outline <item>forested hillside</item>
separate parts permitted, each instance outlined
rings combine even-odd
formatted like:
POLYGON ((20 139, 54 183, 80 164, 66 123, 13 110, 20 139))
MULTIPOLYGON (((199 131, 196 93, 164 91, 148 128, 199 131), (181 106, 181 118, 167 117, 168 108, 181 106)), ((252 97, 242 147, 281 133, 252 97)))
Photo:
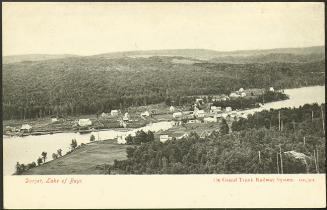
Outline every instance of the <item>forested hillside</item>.
POLYGON ((308 62, 312 62, 319 61, 323 60, 325 56, 323 53, 319 54, 310 54, 298 55, 287 53, 272 53, 270 54, 259 55, 249 56, 227 56, 215 58, 210 60, 211 62, 222 63, 263 63, 274 62, 287 63, 308 62))
POLYGON ((325 61, 297 63, 230 64, 195 61, 188 63, 184 61, 189 58, 166 57, 134 58, 125 58, 109 59, 93 57, 79 57, 38 61, 28 61, 3 65, 3 119, 32 118, 54 115, 69 115, 90 114, 120 108, 157 103, 169 100, 174 101, 175 105, 181 104, 186 101, 186 96, 197 95, 229 93, 240 88, 266 88, 272 86, 276 89, 314 85, 323 85, 325 81, 325 61), (183 60, 183 62, 176 62, 176 60, 183 60))
POLYGON ((166 56, 173 57, 186 57, 195 59, 206 60, 214 60, 224 62, 228 62, 230 61, 239 63, 240 61, 245 62, 243 61, 249 62, 254 60, 258 57, 267 56, 266 61, 268 61, 270 57, 272 58, 269 62, 274 61, 273 59, 270 55, 280 55, 284 57, 282 61, 288 62, 292 61, 288 59, 293 59, 298 57, 298 61, 302 57, 307 57, 311 61, 319 59, 324 56, 325 50, 324 46, 313 46, 315 47, 295 48, 278 48, 274 49, 252 50, 221 51, 212 50, 204 49, 178 49, 156 50, 132 51, 107 53, 95 55, 92 57, 101 58, 109 58, 136 57, 166 56))
POLYGON ((25 55, 19 55, 3 56, 3 62, 4 64, 20 62, 27 61, 38 61, 45 60, 56 59, 72 57, 77 57, 77 55, 67 54, 29 54, 25 55))
POLYGON ((127 149, 127 160, 115 161, 110 169, 110 173, 115 174, 232 174, 236 174, 240 173, 249 174, 276 174, 282 171, 286 174, 297 173, 316 173, 325 171, 325 136, 322 124, 321 112, 326 113, 322 104, 323 110, 316 104, 313 105, 306 105, 297 109, 285 108, 281 110, 274 110, 257 113, 247 119, 235 124, 233 128, 238 131, 225 135, 218 132, 214 132, 204 139, 199 138, 198 134, 194 133, 188 137, 178 140, 174 140, 163 143, 156 141, 145 143, 140 146, 127 149), (284 126, 283 130, 280 130, 278 124, 278 112, 282 112, 282 118, 284 126), (282 155, 283 168, 281 168, 280 159, 282 155))

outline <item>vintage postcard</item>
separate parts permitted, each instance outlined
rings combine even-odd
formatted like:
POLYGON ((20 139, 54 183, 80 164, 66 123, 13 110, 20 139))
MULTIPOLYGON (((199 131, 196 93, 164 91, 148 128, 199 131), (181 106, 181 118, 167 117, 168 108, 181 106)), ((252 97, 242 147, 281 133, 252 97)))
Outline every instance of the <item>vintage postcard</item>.
POLYGON ((317 208, 326 206, 325 156, 325 7, 323 2, 272 3, 254 2, 173 2, 167 3, 151 2, 42 2, 3 2, 2 7, 2 94, 4 209, 51 208, 112 208, 173 208, 298 207, 317 208))

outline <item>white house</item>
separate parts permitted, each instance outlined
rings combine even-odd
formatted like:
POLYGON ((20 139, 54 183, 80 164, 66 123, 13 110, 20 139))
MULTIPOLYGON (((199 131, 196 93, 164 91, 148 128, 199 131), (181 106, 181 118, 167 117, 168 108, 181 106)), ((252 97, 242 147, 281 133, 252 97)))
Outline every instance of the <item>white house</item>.
POLYGON ((229 116, 228 115, 227 113, 224 113, 220 116, 223 116, 221 117, 225 119, 229 116))
POLYGON ((272 86, 271 88, 270 86, 269 91, 274 92, 274 88, 272 86))
POLYGON ((124 135, 120 135, 118 136, 117 137, 117 143, 120 144, 126 144, 127 143, 126 140, 126 136, 124 135))
POLYGON ((242 92, 241 95, 241 97, 246 97, 246 93, 244 92, 242 92))
POLYGON ((205 118, 204 119, 204 123, 206 123, 217 122, 217 118, 211 117, 207 117, 205 118))
POLYGON ((127 112, 124 114, 123 121, 128 121, 129 119, 129 114, 127 112))
POLYGON ((164 143, 165 142, 169 140, 169 136, 167 135, 160 135, 160 142, 164 143))
POLYGON ((241 88, 239 90, 240 93, 244 92, 244 90, 245 89, 241 88))
POLYGON ((58 119, 56 118, 51 118, 51 122, 53 123, 58 121, 58 119))
POLYGON ((147 111, 144 112, 140 114, 142 115, 140 116, 145 117, 149 117, 150 115, 151 114, 147 111))
POLYGON ((203 103, 203 99, 202 98, 198 98, 198 100, 197 98, 195 103, 199 103, 202 104, 203 103))
POLYGON ((174 106, 170 106, 169 110, 170 112, 174 112, 175 110, 174 106))
POLYGON ((177 139, 181 139, 185 137, 188 137, 188 134, 187 133, 183 134, 183 135, 176 138, 177 139))
POLYGON ((238 116, 237 112, 233 111, 230 113, 230 117, 233 118, 238 117, 238 116))
POLYGON ((221 111, 221 107, 211 106, 210 111, 210 113, 217 113, 221 111))
POLYGON ((231 92, 233 93, 230 93, 229 97, 234 98, 238 98, 241 96, 235 92, 231 92))
POLYGON ((204 110, 198 110, 195 112, 195 116, 198 118, 200 118, 204 117, 205 113, 204 110))
POLYGON ((228 112, 232 111, 232 108, 231 107, 227 107, 225 108, 226 112, 228 112))
POLYGON ((173 118, 181 118, 183 114, 181 113, 183 112, 176 112, 174 113, 173 114, 173 118))
POLYGON ((108 114, 103 112, 101 115, 101 117, 105 118, 108 117, 108 114))
POLYGON ((119 112, 118 110, 111 110, 111 116, 116 116, 120 113, 119 112))
POLYGON ((89 119, 79 119, 78 124, 78 125, 83 127, 84 126, 88 126, 92 125, 92 121, 89 119))
POLYGON ((20 130, 23 131, 31 132, 30 131, 32 130, 32 126, 31 126, 28 124, 23 124, 20 130))

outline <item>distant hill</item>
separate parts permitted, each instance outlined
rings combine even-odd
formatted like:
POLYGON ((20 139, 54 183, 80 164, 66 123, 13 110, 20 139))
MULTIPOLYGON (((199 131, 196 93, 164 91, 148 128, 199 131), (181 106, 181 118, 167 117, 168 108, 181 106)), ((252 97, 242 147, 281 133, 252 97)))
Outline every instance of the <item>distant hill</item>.
POLYGON ((25 61, 37 61, 55 59, 66 58, 73 57, 77 57, 77 55, 67 54, 26 54, 24 55, 19 55, 3 56, 3 64, 13 63, 25 61))
POLYGON ((325 59, 325 54, 321 53, 321 54, 316 53, 308 54, 302 54, 280 53, 271 53, 269 54, 264 54, 248 56, 224 56, 215 58, 210 60, 211 62, 220 63, 232 63, 236 64, 247 63, 267 63, 271 62, 288 63, 300 63, 311 62, 320 61, 325 59))
POLYGON ((314 46, 316 47, 296 48, 278 48, 274 49, 254 50, 225 51, 219 51, 203 49, 183 49, 161 50, 132 51, 120 52, 115 52, 95 55, 91 57, 104 58, 109 58, 107 59, 126 57, 140 57, 163 56, 168 56, 173 57, 177 56, 203 60, 212 60, 216 62, 234 62, 239 63, 262 62, 277 61, 294 62, 292 61, 309 62, 324 59, 325 46, 314 46))
MULTIPOLYGON (((131 58, 136 58, 143 57, 143 58, 159 56, 176 57, 181 57, 215 62, 216 63, 255 63, 278 62, 311 62, 324 60, 325 56, 325 46, 313 46, 315 47, 297 48, 278 48, 274 49, 252 50, 224 51, 219 51, 204 49, 177 49, 155 50, 133 51, 117 52, 113 52, 88 56, 84 56, 91 58, 100 58, 113 59, 130 57, 131 58)), ((83 57, 78 55, 66 54, 29 54, 25 55, 3 56, 3 64, 14 63, 24 61, 36 61, 76 57, 83 57)))

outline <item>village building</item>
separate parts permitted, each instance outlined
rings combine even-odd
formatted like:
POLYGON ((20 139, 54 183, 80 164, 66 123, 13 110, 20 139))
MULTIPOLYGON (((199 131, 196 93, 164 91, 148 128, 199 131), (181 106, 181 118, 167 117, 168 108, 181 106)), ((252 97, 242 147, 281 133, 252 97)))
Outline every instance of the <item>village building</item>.
POLYGON ((241 95, 241 97, 246 97, 246 93, 244 92, 242 92, 241 95))
POLYGON ((210 123, 217 122, 217 118, 213 117, 207 117, 205 118, 204 119, 204 123, 210 123))
POLYGON ((58 119, 54 117, 52 118, 51 119, 52 124, 53 123, 58 121, 58 119))
POLYGON ((210 113, 215 113, 213 114, 221 112, 221 107, 211 106, 210 109, 210 113))
POLYGON ((211 114, 212 113, 216 112, 217 108, 216 106, 211 106, 210 109, 211 114))
POLYGON ((252 89, 248 89, 244 90, 244 94, 245 92, 247 96, 250 97, 256 97, 263 94, 265 91, 265 89, 253 88, 252 89))
POLYGON ((174 106, 170 106, 169 110, 172 114, 175 110, 175 107, 174 106))
POLYGON ((118 110, 111 110, 111 116, 118 116, 119 112, 118 110))
POLYGON ((248 116, 244 113, 242 113, 239 115, 239 119, 240 118, 246 119, 247 117, 248 116))
POLYGON ((194 115, 194 112, 192 111, 185 111, 181 113, 184 115, 194 115))
POLYGON ((238 98, 241 96, 237 93, 235 92, 231 92, 233 93, 230 93, 229 97, 232 98, 238 98))
POLYGON ((225 110, 227 112, 231 112, 232 110, 232 108, 230 107, 226 107, 225 110))
POLYGON ((177 112, 173 113, 173 118, 177 119, 178 118, 182 118, 183 115, 182 112, 177 112))
POLYGON ((204 139, 210 135, 212 133, 207 130, 206 130, 204 131, 199 135, 200 139, 204 139))
POLYGON ((225 119, 228 117, 228 114, 226 113, 224 113, 220 116, 225 119))
POLYGON ((109 116, 108 114, 103 112, 100 116, 103 118, 105 118, 109 116))
POLYGON ((188 137, 188 134, 186 133, 184 134, 183 135, 176 138, 176 139, 180 139, 188 137))
POLYGON ((202 118, 206 115, 205 114, 204 110, 196 110, 196 112, 194 112, 195 117, 198 118, 202 118))
POLYGON ((20 131, 27 132, 31 132, 32 128, 33 127, 28 124, 23 124, 21 128, 20 127, 20 131))
POLYGON ((123 121, 129 121, 129 114, 127 112, 124 114, 123 121))
POLYGON ((229 97, 227 95, 223 94, 222 95, 218 95, 217 97, 217 95, 212 97, 212 101, 225 101, 229 100, 229 97))
POLYGON ((269 91, 274 92, 274 88, 272 86, 271 88, 270 86, 269 91))
POLYGON ((196 123, 196 120, 195 119, 191 119, 186 122, 188 123, 196 123))
POLYGON ((141 117, 149 117, 150 115, 149 111, 146 111, 141 113, 141 117))
POLYGON ((128 122, 129 120, 129 118, 125 116, 124 116, 122 120, 125 122, 128 122))
POLYGON ((92 125, 92 121, 89 119, 80 119, 79 118, 78 125, 82 127, 87 126, 88 126, 92 125))
POLYGON ((11 132, 15 132, 16 130, 16 128, 15 127, 7 126, 6 125, 5 130, 11 132))
POLYGON ((232 111, 230 114, 230 116, 232 119, 237 118, 238 118, 238 115, 236 111, 232 111))
POLYGON ((171 139, 169 136, 170 135, 160 135, 160 142, 164 143, 165 142, 171 139))
POLYGON ((244 90, 245 89, 241 88, 239 90, 240 93, 244 92, 244 90))
POLYGON ((213 116, 216 118, 222 118, 222 113, 220 112, 221 113, 217 113, 213 116))
POLYGON ((198 98, 198 100, 197 98, 195 103, 198 104, 203 104, 203 99, 202 98, 198 98))

